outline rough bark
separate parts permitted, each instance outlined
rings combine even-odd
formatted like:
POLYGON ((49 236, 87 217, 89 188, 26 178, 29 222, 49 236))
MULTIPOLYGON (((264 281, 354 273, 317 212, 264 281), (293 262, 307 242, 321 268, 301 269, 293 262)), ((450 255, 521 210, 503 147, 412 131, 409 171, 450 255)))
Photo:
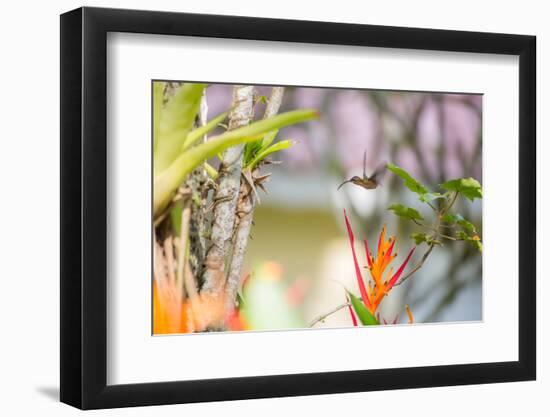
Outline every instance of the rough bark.
MULTIPOLYGON (((189 257, 189 261, 195 277, 200 277, 202 273, 202 269, 206 253, 206 231, 208 223, 206 213, 208 190, 206 184, 208 180, 208 176, 202 164, 190 174, 186 182, 191 189, 194 197, 191 207, 192 210, 189 236, 193 250, 189 257)), ((207 122, 208 107, 206 97, 206 90, 204 90, 200 105, 200 110, 198 116, 198 122, 199 126, 204 126, 207 122)), ((199 141, 204 142, 207 140, 207 134, 199 141)))
MULTIPOLYGON (((241 182, 236 213, 238 221, 235 228, 234 239, 233 252, 228 271, 225 293, 226 311, 232 311, 235 307, 235 302, 242 272, 243 264, 249 237, 253 221, 253 213, 256 202, 254 190, 249 182, 243 179, 241 182)), ((273 87, 264 115, 264 119, 275 116, 279 110, 282 100, 284 92, 284 87, 273 87)))
MULTIPOLYGON (((218 185, 214 195, 213 222, 209 248, 204 262, 203 279, 201 294, 215 298, 223 297, 225 285, 225 259, 231 243, 235 221, 236 209, 239 193, 244 144, 228 148, 223 155, 219 170, 218 185)), ((247 125, 253 116, 253 101, 254 86, 235 86, 233 92, 233 100, 229 123, 229 131, 247 125)))

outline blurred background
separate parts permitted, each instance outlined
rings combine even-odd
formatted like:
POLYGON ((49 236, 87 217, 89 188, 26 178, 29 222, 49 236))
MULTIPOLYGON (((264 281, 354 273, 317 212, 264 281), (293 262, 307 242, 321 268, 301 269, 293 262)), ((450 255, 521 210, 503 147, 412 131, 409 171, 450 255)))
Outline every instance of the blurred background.
MULTIPOLYGON (((391 162, 404 168, 433 191, 445 180, 472 176, 482 183, 481 95, 291 87, 287 86, 281 111, 312 107, 321 111, 319 120, 283 129, 277 139, 291 139, 297 142, 292 148, 274 155, 283 164, 265 166, 261 170, 274 173, 267 184, 269 195, 260 194, 261 202, 255 209, 253 229, 246 256, 245 275, 266 261, 277 262, 282 268, 282 275, 293 303, 305 324, 346 301, 342 284, 358 295, 358 290, 343 215, 343 207, 347 210, 357 239, 356 248, 362 265, 366 264, 360 240, 367 237, 372 251, 383 224, 387 224, 389 233, 397 236, 398 259, 394 262, 399 266, 413 244, 409 234, 422 231, 386 210, 391 203, 402 203, 417 209, 430 218, 423 205, 392 173, 386 173, 381 186, 370 191, 348 183, 337 192, 338 185, 354 175, 362 176, 363 155, 366 150, 367 176, 383 162, 391 162)), ((450 242, 435 249, 422 268, 402 285, 395 287, 381 305, 381 316, 389 320, 400 314, 399 323, 405 323, 404 305, 409 304, 417 323, 482 320, 482 265, 480 253, 464 242, 450 242)), ((226 110, 231 104, 232 85, 214 84, 206 90, 209 118, 226 110)), ((472 203, 460 198, 453 210, 471 220, 481 233, 481 199, 472 203)), ((351 326, 349 312, 344 308, 315 327, 351 326)), ((416 251, 405 272, 417 263, 426 249, 425 245, 416 251)), ((270 86, 257 86, 258 94, 269 96, 270 86)), ((263 103, 256 106, 256 119, 263 115, 263 103)))

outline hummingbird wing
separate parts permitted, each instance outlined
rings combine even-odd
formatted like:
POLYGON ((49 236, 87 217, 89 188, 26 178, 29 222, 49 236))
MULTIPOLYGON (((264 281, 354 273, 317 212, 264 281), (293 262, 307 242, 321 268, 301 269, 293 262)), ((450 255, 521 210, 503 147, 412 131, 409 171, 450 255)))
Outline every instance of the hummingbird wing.
POLYGON ((383 162, 383 163, 379 165, 372 175, 368 177, 368 180, 374 181, 375 183, 379 184, 383 178, 385 174, 387 166, 387 162, 383 162))

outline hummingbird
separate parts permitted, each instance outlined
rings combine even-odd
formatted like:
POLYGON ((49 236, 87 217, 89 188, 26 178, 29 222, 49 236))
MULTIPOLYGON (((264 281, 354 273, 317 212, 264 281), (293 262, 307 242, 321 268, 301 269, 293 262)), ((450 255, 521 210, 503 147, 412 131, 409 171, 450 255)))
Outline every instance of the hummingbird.
POLYGON ((380 183, 381 178, 385 172, 386 166, 385 162, 380 165, 374 172, 372 175, 368 176, 366 174, 366 150, 363 159, 363 177, 355 176, 339 185, 338 190, 345 184, 351 182, 368 190, 376 189, 380 183))

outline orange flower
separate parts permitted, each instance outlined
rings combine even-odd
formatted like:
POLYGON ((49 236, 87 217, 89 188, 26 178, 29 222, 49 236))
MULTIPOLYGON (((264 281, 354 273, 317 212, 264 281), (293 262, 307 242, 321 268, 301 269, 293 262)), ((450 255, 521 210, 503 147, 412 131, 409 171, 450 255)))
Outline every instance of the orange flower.
POLYGON ((226 314, 224 307, 224 300, 219 298, 202 297, 198 296, 191 300, 187 299, 183 300, 178 294, 175 284, 170 281, 163 281, 159 282, 155 279, 153 283, 153 334, 177 334, 203 331, 213 324, 222 326, 231 331, 248 330, 248 324, 237 309, 226 314))
POLYGON ((153 288, 153 334, 163 334, 186 333, 189 331, 188 320, 188 308, 178 297, 174 285, 163 284, 159 285, 154 279, 153 288))
POLYGON ((354 236, 346 211, 344 210, 345 220, 353 256, 356 275, 363 302, 369 311, 374 315, 384 297, 389 293, 398 280, 411 257, 416 247, 412 248, 404 261, 395 273, 391 267, 387 272, 388 267, 393 260, 397 257, 397 253, 394 253, 395 237, 391 236, 386 240, 386 226, 383 227, 378 240, 377 255, 373 256, 369 249, 368 242, 364 240, 367 262, 367 267, 370 273, 371 279, 369 279, 366 287, 358 263, 354 245, 354 236))

